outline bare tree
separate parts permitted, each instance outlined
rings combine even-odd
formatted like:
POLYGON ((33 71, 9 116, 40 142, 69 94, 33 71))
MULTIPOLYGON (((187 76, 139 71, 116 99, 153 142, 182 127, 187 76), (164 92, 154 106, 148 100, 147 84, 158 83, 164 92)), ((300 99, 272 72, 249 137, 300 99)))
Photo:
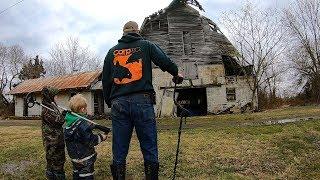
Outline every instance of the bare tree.
POLYGON ((47 64, 47 73, 54 76, 61 75, 70 74, 76 72, 80 72, 94 70, 98 69, 102 67, 102 61, 99 61, 99 59, 94 53, 90 51, 88 47, 84 47, 80 46, 80 43, 78 38, 69 37, 65 42, 59 43, 55 45, 52 49, 50 53, 50 60, 47 64))
POLYGON ((9 72, 8 76, 9 82, 9 89, 11 90, 14 85, 20 82, 20 81, 18 78, 22 67, 27 58, 26 59, 25 53, 22 47, 18 45, 14 45, 14 46, 9 47, 8 52, 8 62, 9 72))
POLYGON ((284 51, 284 46, 281 44, 284 36, 284 32, 280 26, 280 20, 275 10, 263 10, 256 7, 249 3, 247 3, 244 7, 239 10, 229 12, 224 14, 222 18, 222 23, 228 32, 231 41, 238 51, 239 51, 237 56, 239 63, 243 66, 252 65, 253 76, 247 73, 247 82, 253 94, 252 101, 255 102, 256 96, 261 86, 266 86, 274 84, 273 82, 278 78, 282 70, 278 68, 281 62, 280 58, 284 51))
POLYGON ((20 46, 16 45, 8 47, 3 45, 4 44, 0 44, 0 67, 1 71, 0 78, 0 104, 3 105, 9 105, 10 101, 9 100, 5 95, 7 91, 12 89, 12 88, 15 84, 20 82, 19 77, 18 79, 19 75, 23 62, 24 63, 26 59, 24 51, 20 46))
POLYGON ((320 35, 320 0, 295 0, 295 2, 289 7, 284 10, 283 15, 284 25, 286 26, 288 34, 287 35, 290 48, 288 50, 291 61, 294 69, 297 70, 299 76, 297 80, 298 84, 304 86, 304 90, 309 92, 312 96, 311 98, 320 104, 320 35))
POLYGON ((8 52, 7 47, 2 44, 0 44, 0 68, 1 72, 0 77, 0 106, 4 104, 7 105, 9 103, 5 97, 4 94, 4 90, 6 87, 8 82, 6 69, 6 65, 8 52))

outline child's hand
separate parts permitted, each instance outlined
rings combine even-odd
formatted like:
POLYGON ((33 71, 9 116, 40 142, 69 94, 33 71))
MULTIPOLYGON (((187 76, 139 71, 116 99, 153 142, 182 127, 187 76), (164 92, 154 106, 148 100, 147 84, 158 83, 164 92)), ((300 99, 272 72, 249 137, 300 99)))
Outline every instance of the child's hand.
POLYGON ((101 134, 102 138, 102 141, 105 141, 107 139, 107 135, 105 134, 101 134))

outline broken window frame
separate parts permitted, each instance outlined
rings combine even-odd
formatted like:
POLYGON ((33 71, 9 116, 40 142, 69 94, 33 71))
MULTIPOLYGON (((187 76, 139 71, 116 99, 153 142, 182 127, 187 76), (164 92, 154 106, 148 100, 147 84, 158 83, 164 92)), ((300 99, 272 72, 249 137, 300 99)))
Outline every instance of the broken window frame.
POLYGON ((236 88, 226 88, 226 97, 228 102, 232 102, 236 101, 237 97, 236 99, 236 88))
POLYGON ((237 77, 235 76, 227 76, 225 77, 226 81, 226 84, 235 84, 237 81, 237 77))

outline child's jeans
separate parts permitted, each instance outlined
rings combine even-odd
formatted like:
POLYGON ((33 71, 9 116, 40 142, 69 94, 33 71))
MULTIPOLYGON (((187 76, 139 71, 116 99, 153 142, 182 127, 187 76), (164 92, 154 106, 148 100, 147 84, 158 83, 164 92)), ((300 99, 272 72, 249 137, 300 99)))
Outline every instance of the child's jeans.
POLYGON ((138 139, 140 143, 140 148, 142 152, 143 156, 145 162, 151 162, 158 163, 157 131, 153 102, 150 95, 146 93, 142 93, 140 94, 135 94, 124 96, 119 97, 112 100, 111 114, 112 122, 112 140, 113 162, 115 165, 124 164, 126 163, 126 159, 133 130, 135 128, 138 139))
POLYGON ((73 179, 76 180, 92 180, 95 178, 93 177, 94 171, 94 164, 96 160, 97 154, 95 154, 89 158, 88 159, 81 162, 76 162, 72 160, 73 168, 73 179))

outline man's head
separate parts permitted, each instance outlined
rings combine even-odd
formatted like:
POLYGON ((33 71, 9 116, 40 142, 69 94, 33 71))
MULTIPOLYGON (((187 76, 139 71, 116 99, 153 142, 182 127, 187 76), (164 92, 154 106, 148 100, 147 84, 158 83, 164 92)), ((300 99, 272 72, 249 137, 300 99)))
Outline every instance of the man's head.
POLYGON ((83 95, 82 94, 78 94, 72 97, 71 98, 69 102, 69 107, 71 110, 72 111, 76 113, 87 113, 87 101, 83 95))
POLYGON ((139 32, 139 27, 137 23, 133 21, 130 21, 126 23, 123 28, 123 35, 127 35, 129 33, 139 33, 140 31, 139 32))

